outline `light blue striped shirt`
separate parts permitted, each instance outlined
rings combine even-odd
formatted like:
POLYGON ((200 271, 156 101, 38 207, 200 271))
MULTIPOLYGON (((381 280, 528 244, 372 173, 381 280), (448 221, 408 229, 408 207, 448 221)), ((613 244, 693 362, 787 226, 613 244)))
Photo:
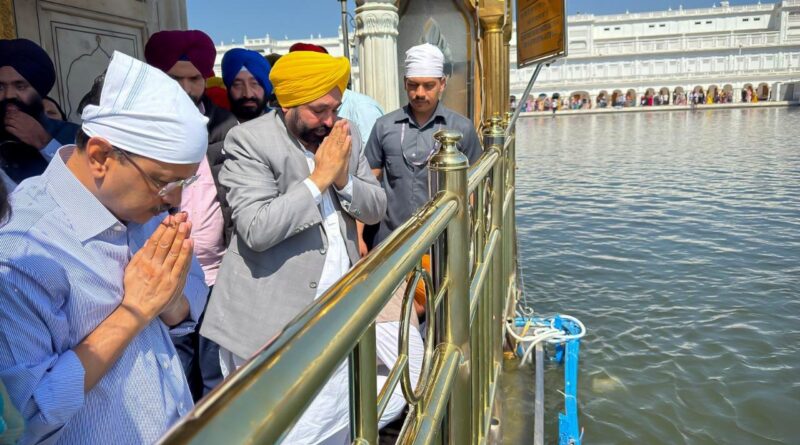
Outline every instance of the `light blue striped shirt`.
POLYGON ((354 123, 361 139, 361 151, 365 147, 377 119, 383 116, 383 111, 378 103, 369 96, 346 89, 345 90, 343 96, 341 105, 337 113, 339 117, 344 118, 354 123))
MULTIPOLYGON (((162 435, 170 425, 192 408, 192 400, 179 359, 170 339, 170 330, 157 318, 134 338, 118 360, 92 390, 84 394, 84 369, 73 349, 118 307, 122 299, 124 270, 131 256, 141 247, 163 218, 158 217, 143 225, 120 223, 67 169, 65 164, 75 146, 66 146, 59 151, 43 174, 23 181, 11 196, 13 216, 0 230, 0 375, 14 404, 24 417, 27 428, 21 443, 108 444, 131 444, 152 443, 162 435)), ((204 307, 208 291, 200 267, 195 260, 184 293, 189 302, 191 319, 196 321, 204 307)), ((171 331, 178 335, 191 332, 195 322, 186 322, 171 331)))

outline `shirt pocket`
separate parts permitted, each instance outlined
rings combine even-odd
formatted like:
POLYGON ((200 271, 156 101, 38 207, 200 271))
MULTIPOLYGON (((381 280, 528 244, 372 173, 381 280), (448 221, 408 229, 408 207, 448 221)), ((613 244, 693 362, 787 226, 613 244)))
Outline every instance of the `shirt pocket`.
POLYGON ((401 180, 405 177, 410 176, 411 172, 402 155, 403 154, 386 153, 386 163, 385 167, 387 179, 391 185, 401 180))

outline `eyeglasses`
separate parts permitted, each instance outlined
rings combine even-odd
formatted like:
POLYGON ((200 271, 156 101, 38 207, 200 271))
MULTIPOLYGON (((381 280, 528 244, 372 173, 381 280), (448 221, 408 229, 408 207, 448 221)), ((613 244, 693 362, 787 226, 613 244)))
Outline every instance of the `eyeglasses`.
POLYGON ((146 178, 158 190, 157 195, 162 198, 178 188, 189 186, 196 181, 199 177, 197 174, 190 177, 169 183, 165 183, 162 181, 157 180, 143 170, 132 158, 125 150, 112 146, 114 150, 118 151, 122 156, 136 168, 142 176, 146 178))

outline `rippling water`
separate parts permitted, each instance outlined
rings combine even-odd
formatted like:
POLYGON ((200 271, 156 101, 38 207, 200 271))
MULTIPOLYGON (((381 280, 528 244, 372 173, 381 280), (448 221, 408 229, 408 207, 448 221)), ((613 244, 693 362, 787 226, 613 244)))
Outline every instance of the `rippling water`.
MULTIPOLYGON (((526 296, 539 313, 563 312, 577 316, 588 326, 588 335, 582 344, 579 389, 580 419, 586 444, 714 444, 800 443, 800 109, 744 109, 712 111, 647 113, 522 119, 518 131, 518 231, 526 296)), ((560 408, 561 369, 548 369, 548 443, 557 443, 555 411, 560 408)))

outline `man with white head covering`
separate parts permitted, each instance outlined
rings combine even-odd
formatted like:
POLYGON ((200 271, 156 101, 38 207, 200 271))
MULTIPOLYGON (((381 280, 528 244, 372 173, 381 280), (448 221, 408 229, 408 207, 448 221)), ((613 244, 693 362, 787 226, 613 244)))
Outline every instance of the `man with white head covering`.
POLYGON ((427 164, 436 149, 432 135, 441 128, 455 129, 464 135, 458 148, 469 158, 470 163, 476 162, 482 151, 480 141, 471 121, 444 106, 440 100, 446 86, 446 78, 444 72, 444 56, 439 47, 426 43, 411 48, 406 52, 404 85, 408 98, 407 105, 382 117, 376 122, 365 149, 365 154, 374 173, 379 178, 387 196, 387 212, 381 223, 373 244, 378 244, 430 199, 427 164))
POLYGON ((43 174, 22 182, 11 196, 13 215, 0 229, 0 376, 27 426, 21 443, 139 444, 155 442, 173 422, 192 408, 192 398, 169 334, 191 332, 204 306, 208 290, 192 253, 191 224, 184 213, 165 217, 164 211, 179 205, 181 189, 192 182, 207 145, 206 120, 177 83, 158 70, 116 51, 108 67, 98 104, 86 106, 75 144, 61 147, 43 174))

